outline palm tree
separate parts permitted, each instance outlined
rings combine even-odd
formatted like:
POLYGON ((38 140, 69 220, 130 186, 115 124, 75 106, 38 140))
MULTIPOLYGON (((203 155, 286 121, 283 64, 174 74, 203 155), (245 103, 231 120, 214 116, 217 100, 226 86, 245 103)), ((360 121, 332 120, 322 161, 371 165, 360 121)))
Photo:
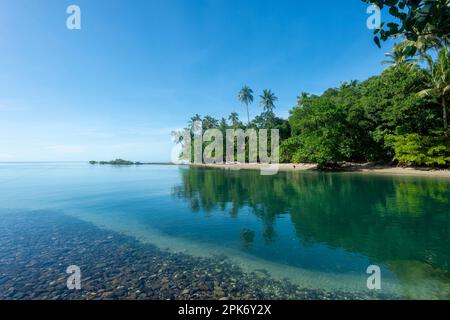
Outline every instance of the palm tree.
POLYGON ((203 120, 203 128, 206 130, 211 129, 218 128, 219 124, 219 121, 216 119, 210 116, 205 116, 203 120))
POLYGON ((195 121, 196 122, 202 121, 202 119, 200 115, 199 114, 195 114, 195 116, 191 117, 191 118, 188 124, 189 126, 189 128, 193 129, 195 121))
POLYGON ((417 59, 414 58, 409 55, 408 56, 407 48, 411 45, 409 41, 403 41, 398 44, 394 45, 392 53, 387 53, 384 55, 390 59, 384 60, 383 59, 382 64, 387 64, 394 68, 403 65, 413 66, 417 63, 417 59))
POLYGON ((238 113, 234 112, 232 112, 229 117, 230 118, 228 118, 231 123, 232 127, 235 128, 239 127, 240 124, 238 113))
POLYGON ((182 143, 184 139, 183 135, 183 131, 181 130, 174 130, 170 132, 172 133, 171 134, 172 140, 175 144, 180 144, 182 143))
POLYGON ((260 97, 261 99, 260 103, 262 107, 263 107, 265 112, 272 113, 275 108, 275 104, 274 103, 279 99, 275 96, 276 95, 270 91, 272 90, 267 90, 265 89, 260 97))
POLYGON ((426 54, 422 55, 427 60, 429 67, 429 72, 431 80, 431 88, 425 89, 417 94, 422 97, 426 96, 430 96, 435 98, 441 104, 444 130, 445 137, 449 137, 448 136, 447 107, 446 103, 448 93, 450 93, 450 54, 447 48, 443 47, 438 54, 437 60, 434 62, 431 56, 426 54))
POLYGON ((353 87, 356 87, 358 85, 358 81, 356 80, 352 80, 350 81, 344 81, 342 82, 340 88, 338 89, 342 90, 353 87))
POLYGON ((243 86, 238 95, 238 98, 240 102, 245 104, 246 106, 247 113, 248 119, 248 124, 250 124, 249 110, 248 105, 252 103, 254 98, 253 95, 253 91, 249 86, 245 85, 246 86, 243 86))
POLYGON ((219 127, 221 131, 225 132, 226 128, 227 130, 228 125, 227 121, 223 116, 220 121, 219 127))

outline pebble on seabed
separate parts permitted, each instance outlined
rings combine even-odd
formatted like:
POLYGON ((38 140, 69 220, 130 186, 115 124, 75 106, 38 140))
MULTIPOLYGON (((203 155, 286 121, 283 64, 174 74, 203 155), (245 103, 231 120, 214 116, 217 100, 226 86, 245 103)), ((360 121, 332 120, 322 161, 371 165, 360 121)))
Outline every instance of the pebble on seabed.
POLYGON ((357 299, 392 298, 388 297, 305 289, 299 287, 286 280, 276 280, 268 276, 262 277, 256 273, 245 273, 238 267, 228 262, 225 257, 205 258, 195 258, 182 253, 171 253, 160 250, 154 246, 141 243, 130 237, 100 229, 88 223, 53 212, 6 212, 2 211, 2 221, 0 225, 0 299, 50 299, 54 300, 71 299, 216 299, 224 300, 237 299, 257 300, 262 299, 357 299), (82 269, 82 290, 67 290, 65 267, 76 264, 82 269))

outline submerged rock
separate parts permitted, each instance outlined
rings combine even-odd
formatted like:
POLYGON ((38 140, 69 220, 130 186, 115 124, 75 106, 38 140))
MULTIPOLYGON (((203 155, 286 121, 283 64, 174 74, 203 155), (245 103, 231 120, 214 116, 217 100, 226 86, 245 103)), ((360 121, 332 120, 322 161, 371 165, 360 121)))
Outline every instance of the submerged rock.
POLYGON ((218 299, 222 300, 237 299, 353 299, 387 298, 386 296, 337 292, 328 293, 318 290, 303 289, 285 280, 281 281, 274 279, 264 270, 253 273, 246 273, 231 263, 223 256, 212 258, 195 258, 182 253, 175 254, 160 250, 154 246, 141 243, 132 238, 97 228, 79 220, 58 214, 42 212, 22 213, 4 214, 0 226, 0 290, 3 299, 54 299, 58 300, 71 299, 218 299), (75 263, 82 271, 81 290, 68 290, 66 286, 66 267, 75 263))

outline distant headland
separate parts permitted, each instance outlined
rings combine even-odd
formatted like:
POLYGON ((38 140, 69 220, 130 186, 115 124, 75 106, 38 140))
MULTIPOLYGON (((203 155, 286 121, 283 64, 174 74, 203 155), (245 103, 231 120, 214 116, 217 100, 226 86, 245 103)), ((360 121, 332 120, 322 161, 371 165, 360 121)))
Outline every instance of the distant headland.
POLYGON ((88 162, 92 165, 112 165, 120 166, 141 165, 175 165, 174 163, 170 162, 135 162, 127 160, 121 159, 114 159, 116 160, 106 161, 95 161, 93 160, 88 162))

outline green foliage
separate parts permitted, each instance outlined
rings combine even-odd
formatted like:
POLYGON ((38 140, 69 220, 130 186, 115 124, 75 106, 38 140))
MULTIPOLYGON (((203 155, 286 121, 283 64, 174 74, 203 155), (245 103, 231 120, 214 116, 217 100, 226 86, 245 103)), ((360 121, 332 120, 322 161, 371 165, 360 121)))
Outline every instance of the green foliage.
POLYGON ((387 64, 393 67, 398 67, 402 65, 407 65, 411 66, 415 65, 419 60, 415 58, 412 58, 409 54, 408 50, 411 45, 411 41, 403 41, 393 46, 392 53, 387 53, 384 55, 388 58, 381 63, 383 64, 387 64))
MULTIPOLYGON (((229 120, 231 124, 231 128, 238 129, 238 128, 242 128, 243 126, 242 122, 239 119, 239 117, 237 113, 235 112, 233 112, 229 115, 228 120, 229 120)), ((225 131, 224 132, 225 134, 225 131)))
POLYGON ((250 118, 248 105, 252 103, 254 98, 253 95, 253 90, 248 86, 243 86, 238 95, 238 100, 246 105, 247 117, 248 123, 250 123, 250 118))
POLYGON ((260 100, 260 104, 263 108, 265 112, 272 113, 275 108, 275 103, 278 99, 275 95, 271 90, 267 90, 265 89, 260 97, 261 101, 260 100))
MULTIPOLYGON (((224 136, 227 129, 278 129, 280 133, 280 162, 301 162, 316 163, 323 167, 336 165, 340 162, 372 162, 397 160, 401 163, 411 163, 421 165, 449 165, 447 151, 448 146, 436 137, 445 136, 448 130, 446 107, 449 99, 450 55, 446 48, 440 50, 436 62, 429 56, 423 55, 430 65, 429 69, 423 69, 403 52, 410 42, 405 42, 398 45, 390 56, 392 66, 380 74, 361 82, 355 81, 341 83, 341 87, 328 89, 322 95, 310 95, 304 92, 298 99, 297 106, 292 109, 288 121, 277 117, 273 111, 277 97, 269 90, 264 90, 261 96, 261 105, 264 111, 245 126, 240 120, 237 113, 232 112, 226 121, 223 117, 220 121, 210 116, 203 117, 196 115, 191 118, 187 128, 193 132, 193 122, 203 120, 203 130, 214 128, 221 130, 224 136), (416 141, 424 138, 421 143, 416 141)), ((244 87, 238 98, 245 104, 251 103, 253 97, 250 87, 244 87)), ((182 142, 178 136, 177 143, 182 142)))
POLYGON ((337 95, 339 91, 334 89, 330 89, 321 96, 303 96, 299 99, 297 107, 291 112, 290 123, 295 133, 299 135, 298 140, 301 146, 299 150, 293 155, 292 160, 295 162, 312 162, 320 165, 324 165, 337 162, 345 159, 348 152, 347 147, 349 140, 345 138, 347 130, 347 123, 344 110, 341 106, 335 103, 337 95))
POLYGON ((299 99, 296 107, 292 110, 289 121, 291 125, 292 134, 298 137, 300 148, 291 159, 296 162, 316 162, 323 165, 344 161, 387 161, 392 160, 392 149, 384 144, 386 135, 399 134, 418 133, 424 135, 430 135, 440 128, 439 117, 439 105, 431 99, 422 99, 415 94, 428 83, 429 77, 426 72, 415 66, 402 65, 397 67, 388 69, 378 76, 372 77, 362 82, 343 83, 340 88, 330 89, 319 96, 303 94, 299 99))
MULTIPOLYGON (((258 129, 266 129, 268 130, 275 129, 279 130, 280 138, 280 143, 291 136, 291 130, 289 121, 278 117, 271 111, 266 111, 255 117, 255 119, 247 125, 244 124, 240 121, 238 113, 232 112, 228 117, 228 121, 224 118, 218 120, 208 115, 204 117, 197 114, 189 120, 188 127, 184 129, 190 132, 192 144, 194 140, 194 122, 201 122, 203 131, 210 129, 217 129, 222 132, 223 138, 226 138, 226 129, 241 129, 245 130, 250 129, 255 129, 258 136, 258 129)), ((174 143, 179 144, 183 144, 183 131, 174 131, 171 133, 174 143)), ((270 152, 271 135, 268 131, 268 151, 270 152)), ((224 155, 224 162, 226 159, 225 151, 226 149, 226 140, 224 139, 223 145, 224 155)), ((191 148, 191 153, 190 160, 194 162, 194 148, 191 148)), ((248 161, 249 155, 248 145, 246 145, 246 161, 248 161)), ((203 149, 208 146, 211 142, 203 142, 203 149)), ((180 159, 184 159, 184 155, 181 153, 179 157, 180 159)))
POLYGON ((300 137, 301 148, 297 150, 294 154, 292 158, 292 162, 297 163, 317 163, 319 167, 324 167, 335 166, 337 161, 342 158, 342 156, 339 151, 339 147, 333 144, 332 141, 317 135, 306 135, 300 137))
POLYGON ((210 116, 205 116, 203 120, 203 130, 213 129, 218 128, 219 124, 219 121, 216 119, 210 116))
POLYGON ((264 112, 257 116, 256 116, 254 120, 250 123, 250 128, 259 129, 268 129, 266 130, 274 129, 278 129, 279 131, 281 141, 288 139, 291 135, 291 130, 289 122, 276 116, 273 112, 264 112))
POLYGON ((385 41, 391 38, 402 36, 415 43, 407 48, 409 56, 413 56, 417 49, 424 51, 430 46, 442 46, 449 45, 450 41, 450 34, 449 30, 450 22, 450 6, 448 0, 361 0, 367 3, 371 3, 377 5, 381 9, 386 8, 391 16, 395 19, 388 23, 383 23, 375 32, 374 42, 380 47, 380 40, 385 41))
POLYGON ((386 143, 395 150, 395 158, 400 164, 415 165, 440 166, 446 166, 450 165, 450 143, 446 138, 425 136, 421 136, 417 134, 409 134, 405 135, 391 135, 387 136, 386 143))
POLYGON ((435 98, 440 103, 442 110, 443 128, 444 136, 448 136, 447 102, 450 91, 450 53, 447 48, 442 48, 438 54, 437 60, 435 61, 428 55, 424 55, 429 65, 430 84, 430 88, 425 89, 417 94, 421 97, 425 97, 427 96, 435 98))
POLYGON ((287 139, 283 141, 280 145, 280 162, 285 163, 289 163, 294 162, 293 158, 296 153, 301 147, 301 141, 299 136, 295 136, 287 139))
POLYGON ((117 160, 107 161, 98 161, 100 162, 94 161, 90 161, 89 163, 93 165, 97 164, 104 165, 120 165, 118 166, 125 165, 142 165, 143 163, 138 162, 134 162, 126 160, 120 159, 115 159, 117 160))
POLYGON ((439 105, 431 99, 421 99, 415 93, 426 87, 430 80, 429 75, 423 70, 417 67, 409 67, 404 65, 396 68, 390 68, 378 76, 369 79, 361 84, 361 97, 358 103, 357 108, 364 110, 363 119, 365 131, 369 132, 377 142, 382 143, 385 135, 390 134, 395 134, 418 133, 422 135, 429 135, 441 128, 440 122, 439 105))

